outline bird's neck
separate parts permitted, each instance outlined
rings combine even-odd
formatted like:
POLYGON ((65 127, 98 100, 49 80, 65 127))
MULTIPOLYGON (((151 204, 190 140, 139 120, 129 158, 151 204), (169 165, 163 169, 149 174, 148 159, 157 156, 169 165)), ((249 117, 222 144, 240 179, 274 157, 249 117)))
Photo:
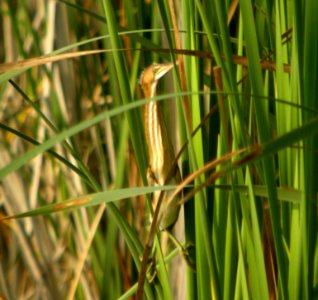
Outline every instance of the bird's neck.
POLYGON ((149 101, 145 106, 144 116, 145 130, 146 139, 148 151, 150 167, 156 180, 159 184, 163 176, 163 172, 165 160, 165 151, 166 153, 165 144, 165 138, 166 130, 165 125, 163 121, 162 116, 159 105, 156 101, 149 101))
POLYGON ((156 95, 157 82, 153 82, 152 84, 146 84, 142 86, 144 94, 146 99, 151 99, 155 97, 156 95))

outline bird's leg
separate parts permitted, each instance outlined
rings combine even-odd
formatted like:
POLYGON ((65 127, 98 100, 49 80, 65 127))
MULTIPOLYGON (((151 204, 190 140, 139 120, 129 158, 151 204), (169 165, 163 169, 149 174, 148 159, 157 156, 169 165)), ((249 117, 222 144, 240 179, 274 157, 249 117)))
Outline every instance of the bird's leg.
POLYGON ((149 283, 152 283, 154 281, 157 276, 156 261, 154 253, 154 249, 155 249, 153 246, 152 253, 149 258, 148 263, 147 274, 149 274, 148 279, 149 283))
POLYGON ((168 236, 172 242, 178 249, 181 254, 181 256, 184 260, 190 269, 194 272, 196 272, 195 265, 195 261, 189 252, 190 249, 195 247, 194 246, 193 244, 189 244, 184 247, 177 239, 172 233, 170 230, 166 230, 166 232, 168 236))
MULTIPOLYGON (((157 275, 156 264, 155 246, 153 243, 152 247, 151 252, 149 256, 147 264, 148 264, 147 273, 148 275, 149 273, 148 280, 150 283, 154 281, 157 275)), ((153 171, 152 170, 151 166, 148 166, 147 171, 147 177, 148 185, 150 186, 154 186, 158 185, 158 181, 153 171)), ((151 195, 152 201, 152 203, 155 199, 154 198, 154 194, 151 195)))

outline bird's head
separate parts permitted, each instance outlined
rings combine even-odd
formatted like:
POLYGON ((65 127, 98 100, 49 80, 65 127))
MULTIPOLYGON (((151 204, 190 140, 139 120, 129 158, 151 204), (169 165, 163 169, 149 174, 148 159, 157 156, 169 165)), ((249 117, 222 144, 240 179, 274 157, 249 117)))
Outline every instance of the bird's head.
POLYGON ((162 77, 174 67, 174 63, 159 64, 155 63, 146 68, 142 73, 140 77, 140 83, 145 95, 147 98, 154 97, 155 95, 156 87, 159 79, 162 77))

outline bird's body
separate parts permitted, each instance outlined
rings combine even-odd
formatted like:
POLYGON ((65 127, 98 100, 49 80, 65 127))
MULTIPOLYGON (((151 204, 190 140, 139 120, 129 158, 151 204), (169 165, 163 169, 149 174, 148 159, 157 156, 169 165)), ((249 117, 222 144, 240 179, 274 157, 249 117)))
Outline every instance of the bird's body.
MULTIPOLYGON (((174 185, 179 183, 181 179, 179 170, 177 164, 174 164, 175 159, 175 155, 172 143, 158 102, 150 100, 156 95, 156 87, 159 79, 173 68, 174 64, 154 64, 145 69, 141 76, 141 83, 145 96, 150 101, 146 104, 144 114, 145 132, 149 158, 149 166, 147 175, 149 185, 160 185, 169 184, 174 185)), ((175 223, 178 217, 180 208, 178 196, 171 200, 169 196, 171 193, 165 191, 159 213, 159 229, 162 230, 169 228, 175 223)), ((156 206, 159 198, 160 192, 156 192, 154 195, 154 206, 156 206)))

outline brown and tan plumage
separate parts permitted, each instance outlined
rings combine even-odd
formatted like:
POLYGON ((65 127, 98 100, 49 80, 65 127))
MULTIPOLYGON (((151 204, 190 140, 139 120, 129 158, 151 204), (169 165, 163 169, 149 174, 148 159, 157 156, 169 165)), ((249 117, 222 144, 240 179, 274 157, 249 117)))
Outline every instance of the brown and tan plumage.
MULTIPOLYGON (((181 180, 179 170, 176 164, 172 173, 170 169, 174 166, 175 155, 172 143, 160 108, 160 104, 156 101, 151 101, 152 98, 156 96, 156 89, 159 79, 162 77, 175 66, 171 63, 165 64, 154 64, 146 68, 141 75, 140 82, 145 96, 150 101, 146 104, 144 113, 145 131, 147 145, 149 158, 149 165, 147 177, 150 185, 178 184, 181 180)), ((165 230, 172 226, 176 221, 178 217, 180 208, 178 196, 173 199, 169 199, 170 192, 165 192, 160 208, 159 215, 159 230, 165 230)), ((160 193, 159 191, 154 194, 154 206, 156 206, 160 193)))

